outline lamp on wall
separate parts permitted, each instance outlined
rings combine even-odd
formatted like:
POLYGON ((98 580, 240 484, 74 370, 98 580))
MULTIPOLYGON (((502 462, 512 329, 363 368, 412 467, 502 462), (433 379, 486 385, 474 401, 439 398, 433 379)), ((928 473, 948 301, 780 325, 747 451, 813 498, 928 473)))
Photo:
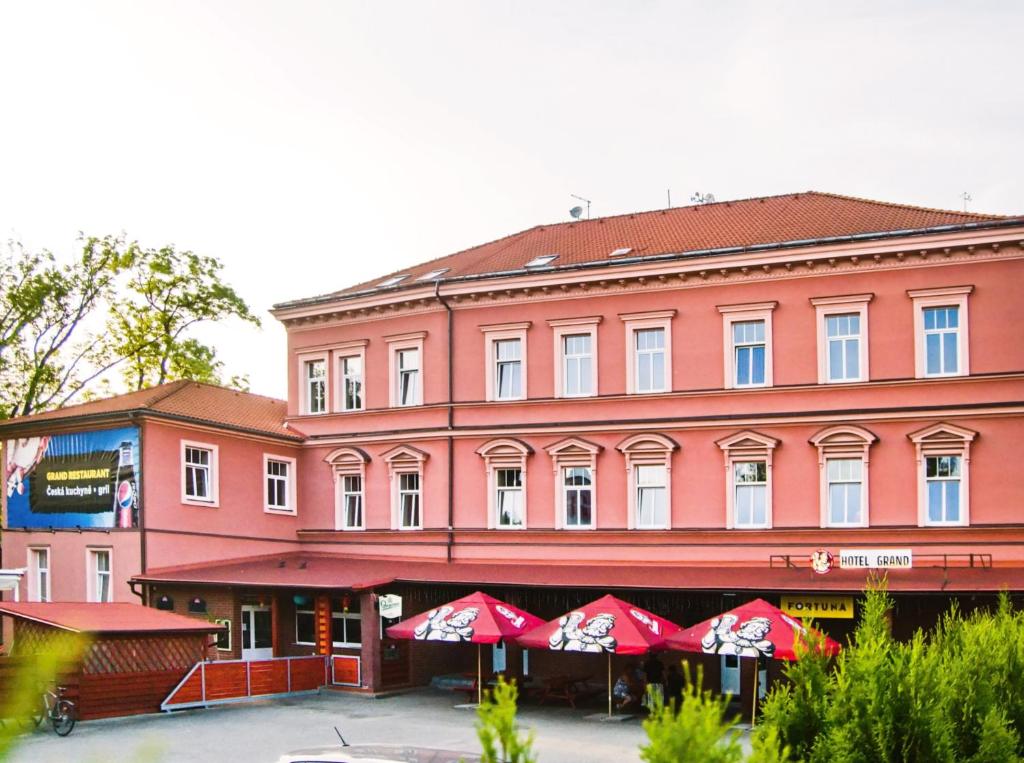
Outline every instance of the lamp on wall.
POLYGON ((205 600, 200 597, 194 597, 189 601, 188 610, 191 613, 203 614, 207 612, 207 606, 205 600))
POLYGON ((164 610, 171 611, 174 607, 174 601, 171 596, 164 594, 157 598, 155 605, 158 610, 164 610))

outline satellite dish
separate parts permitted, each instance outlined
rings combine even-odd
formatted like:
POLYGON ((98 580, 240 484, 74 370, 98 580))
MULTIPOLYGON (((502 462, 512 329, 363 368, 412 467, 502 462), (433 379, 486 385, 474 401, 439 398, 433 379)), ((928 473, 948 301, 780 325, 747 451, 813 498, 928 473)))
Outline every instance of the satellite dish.
POLYGON ((715 198, 713 194, 709 193, 707 193, 704 197, 704 203, 709 203, 707 204, 713 203, 715 202, 715 198))
POLYGON ((575 206, 569 210, 569 213, 573 219, 579 220, 583 213, 583 208, 580 206, 575 206))

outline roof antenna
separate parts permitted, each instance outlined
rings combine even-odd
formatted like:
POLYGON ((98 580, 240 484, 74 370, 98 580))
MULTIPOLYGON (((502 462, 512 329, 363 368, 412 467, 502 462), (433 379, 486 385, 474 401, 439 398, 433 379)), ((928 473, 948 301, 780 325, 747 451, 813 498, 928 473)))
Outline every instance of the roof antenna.
POLYGON ((671 208, 672 207, 671 198, 671 189, 667 189, 667 208, 671 208))
POLYGON ((963 211, 967 212, 967 203, 973 200, 971 195, 966 190, 961 194, 961 198, 963 201, 963 211))
MULTIPOLYGON (((574 194, 569 194, 573 198, 585 202, 587 206, 586 207, 587 219, 590 220, 590 212, 591 200, 585 198, 574 194)), ((582 209, 579 214, 574 214, 573 217, 578 220, 582 211, 582 209)), ((578 209, 578 207, 574 207, 574 209, 578 209)), ((572 211, 569 212, 572 214, 572 211)))

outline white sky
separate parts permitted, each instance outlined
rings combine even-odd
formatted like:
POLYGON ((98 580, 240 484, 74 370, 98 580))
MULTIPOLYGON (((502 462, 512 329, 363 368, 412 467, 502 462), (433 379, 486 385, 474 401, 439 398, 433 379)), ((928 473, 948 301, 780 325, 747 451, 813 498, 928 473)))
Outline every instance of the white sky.
MULTIPOLYGON (((814 189, 947 208, 962 208, 961 192, 971 192, 970 210, 1024 213, 1024 94, 1020 45, 1024 3, 550 2, 45 2, 0 0, 0 235, 67 254, 78 230, 97 235, 122 232, 150 247, 169 243, 222 258, 229 280, 261 315, 274 302, 319 294, 540 223, 567 219, 573 192, 593 200, 593 216, 664 206, 668 187, 677 206, 699 190, 726 199, 814 189)), ((261 331, 229 324, 206 333, 232 373, 249 373, 254 392, 285 395, 284 331, 268 314, 261 331)))

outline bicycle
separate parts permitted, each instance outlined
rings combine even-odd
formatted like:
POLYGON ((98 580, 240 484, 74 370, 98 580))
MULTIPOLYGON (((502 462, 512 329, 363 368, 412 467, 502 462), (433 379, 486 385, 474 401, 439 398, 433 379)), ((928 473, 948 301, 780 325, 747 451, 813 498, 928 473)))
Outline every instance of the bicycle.
POLYGON ((35 727, 39 727, 45 717, 49 719, 53 731, 59 736, 64 737, 71 733, 77 721, 77 711, 75 703, 65 697, 67 690, 64 686, 55 686, 55 691, 44 689, 40 696, 40 702, 32 710, 30 718, 35 727))

